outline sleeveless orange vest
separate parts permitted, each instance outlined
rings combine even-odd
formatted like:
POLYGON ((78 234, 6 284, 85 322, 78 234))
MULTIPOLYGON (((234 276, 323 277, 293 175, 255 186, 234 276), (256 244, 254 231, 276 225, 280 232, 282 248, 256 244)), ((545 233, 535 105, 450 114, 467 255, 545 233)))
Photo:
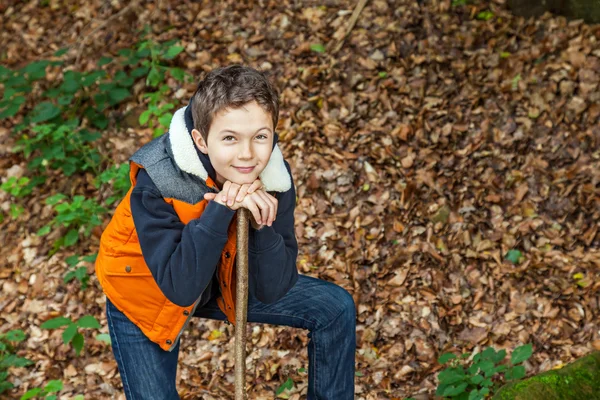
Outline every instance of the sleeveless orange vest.
MULTIPOLYGON (((167 299, 158 286, 144 260, 130 209, 130 196, 136 181, 137 173, 142 166, 130 161, 130 178, 132 185, 128 192, 117 208, 113 217, 102 235, 99 251, 95 267, 96 274, 104 292, 111 302, 133 322, 152 341, 156 343, 164 350, 171 351, 176 345, 178 340, 194 313, 200 299, 187 307, 178 306, 167 299)), ((216 302, 231 323, 235 323, 235 267, 234 263, 236 252, 236 223, 235 217, 228 229, 228 240, 223 249, 217 271, 217 276, 221 293, 216 302)), ((195 204, 190 204, 177 199, 165 198, 165 201, 173 206, 181 221, 185 224, 201 216, 208 203, 205 199, 195 204)), ((205 181, 209 187, 216 187, 210 177, 205 181)))

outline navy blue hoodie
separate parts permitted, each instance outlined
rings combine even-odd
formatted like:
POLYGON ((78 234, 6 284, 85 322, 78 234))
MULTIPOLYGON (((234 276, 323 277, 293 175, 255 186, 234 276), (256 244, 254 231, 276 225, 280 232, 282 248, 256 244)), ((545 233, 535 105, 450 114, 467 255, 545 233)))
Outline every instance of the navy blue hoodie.
MULTIPOLYGON (((130 197, 132 215, 144 259, 161 290, 170 301, 180 306, 188 306, 202 295, 208 299, 218 294, 219 286, 215 283, 217 264, 227 240, 227 230, 236 212, 212 200, 199 218, 191 221, 186 225, 181 222, 173 207, 165 202, 159 190, 146 171, 141 169, 130 197)), ((298 275, 296 264, 298 248, 294 230, 295 189, 292 181, 289 190, 277 193, 278 207, 276 219, 271 227, 265 226, 258 231, 251 227, 249 234, 249 294, 264 303, 272 303, 282 298, 297 281, 298 275)), ((194 147, 195 152, 206 172, 215 182, 215 173, 208 157, 194 147)), ((193 123, 189 105, 184 112, 185 128, 191 136, 193 123)), ((180 146, 179 142, 171 140, 170 146, 180 146)), ((284 163, 291 180, 289 163, 284 163)), ((175 129, 172 122, 170 131, 175 129)))

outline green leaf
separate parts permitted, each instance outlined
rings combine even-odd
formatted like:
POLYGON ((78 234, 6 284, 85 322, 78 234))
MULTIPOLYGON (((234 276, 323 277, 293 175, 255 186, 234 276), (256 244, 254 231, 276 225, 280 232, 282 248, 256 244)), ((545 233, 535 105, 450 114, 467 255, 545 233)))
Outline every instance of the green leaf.
POLYGON ((532 348, 532 344, 525 344, 527 345, 520 346, 515 349, 511 355, 511 364, 514 365, 518 364, 526 360, 530 357, 531 357, 533 349, 532 348))
POLYGON ((17 114, 18 113, 20 109, 20 105, 18 104, 13 104, 15 103, 8 105, 5 109, 0 112, 0 119, 8 118, 13 116, 17 114))
POLYGON ((513 380, 517 380, 523 378, 526 374, 525 367, 521 365, 517 365, 519 366, 515 366, 509 370, 509 373, 507 373, 507 378, 510 374, 510 379, 513 380))
POLYGON ((78 242, 79 236, 77 229, 70 229, 67 233, 64 238, 64 247, 68 247, 78 242))
POLYGON ((130 74, 131 77, 135 78, 139 78, 148 74, 149 68, 147 67, 139 67, 134 69, 133 69, 130 74))
POLYGON ((470 383, 477 385, 481 383, 484 379, 484 377, 480 375, 475 375, 470 378, 470 383))
POLYGON ((76 352, 76 355, 79 356, 84 344, 84 336, 79 333, 77 333, 74 337, 72 341, 72 345, 76 352))
POLYGON ((60 327, 63 326, 71 324, 73 322, 68 318, 64 317, 60 316, 62 317, 58 317, 45 321, 40 327, 43 329, 55 329, 60 327))
POLYGON ((94 328, 99 329, 102 327, 99 323, 96 319, 96 318, 90 315, 87 315, 82 317, 77 321, 77 325, 82 328, 94 328))
POLYGON ((67 53, 69 49, 67 46, 56 51, 53 55, 55 57, 59 57, 67 53))
POLYGON ((47 235, 50 231, 51 229, 50 225, 43 226, 45 227, 40 228, 36 234, 39 236, 43 236, 47 235))
POLYGON ((58 392, 63 389, 63 382, 60 380, 52 380, 45 386, 44 390, 48 393, 58 392))
POLYGON ((77 325, 73 323, 71 323, 63 332, 62 336, 64 344, 68 344, 73 338, 77 332, 77 325))
POLYGON ((502 349, 496 353, 492 359, 493 362, 497 364, 498 363, 502 361, 506 356, 506 350, 502 349))
POLYGON ((54 118, 60 114, 61 110, 53 104, 49 102, 41 102, 34 108, 33 112, 33 117, 31 118, 31 122, 36 123, 42 122, 50 120, 54 118))
POLYGON ((285 382, 276 390, 276 394, 277 396, 283 393, 286 389, 289 390, 293 389, 294 385, 294 383, 292 379, 290 378, 288 378, 286 382, 285 382))
POLYGON ((74 266, 78 264, 80 260, 80 257, 77 255, 73 255, 66 258, 65 261, 70 267, 74 266))
POLYGON ((130 91, 127 89, 118 87, 113 89, 108 92, 111 105, 114 105, 120 102, 126 98, 130 96, 130 91))
POLYGON ((455 396, 464 392, 468 385, 469 384, 465 382, 460 384, 456 386, 452 385, 447 387, 444 392, 442 396, 455 396))
POLYGON ((48 205, 54 205, 67 198, 68 197, 61 193, 58 193, 58 194, 50 196, 47 199, 46 197, 45 203, 48 205))
POLYGON ((76 396, 71 400, 84 400, 84 396, 82 395, 78 395, 76 396))
POLYGON ((184 70, 180 68, 172 67, 173 68, 169 68, 169 71, 172 76, 175 80, 182 81, 184 80, 185 76, 185 72, 184 70))
POLYGON ((505 257, 506 259, 514 264, 518 264, 521 258, 522 258, 522 253, 518 250, 514 250, 515 249, 508 251, 508 252, 505 257))
POLYGON ((468 400, 478 400, 482 399, 482 397, 477 390, 474 390, 469 393, 468 400))
POLYGON ((4 338, 9 341, 20 342, 24 340, 26 336, 24 332, 21 330, 11 330, 4 335, 4 338))
POLYGON ((493 383, 491 379, 490 378, 489 378, 484 379, 480 384, 480 386, 489 387, 493 385, 493 383))
POLYGON ((170 125, 171 119, 172 121, 173 114, 169 112, 164 114, 159 117, 159 123, 164 127, 168 128, 170 125))
POLYGON ((20 397, 20 400, 26 400, 31 399, 37 396, 42 390, 41 388, 33 388, 35 389, 28 390, 25 394, 20 397))
POLYGON ((444 364, 449 361, 456 358, 456 355, 452 353, 445 353, 438 358, 438 363, 440 364, 444 364))
POLYGON ((96 335, 95 339, 106 343, 110 345, 111 344, 111 340, 110 335, 105 333, 101 333, 101 334, 96 335))
POLYGON ((146 84, 149 86, 155 87, 160 83, 163 78, 162 74, 160 72, 157 68, 153 66, 150 71, 148 75, 146 80, 146 84))
POLYGON ((98 66, 101 67, 108 64, 114 60, 110 57, 104 56, 100 58, 97 63, 98 66))
POLYGON ((311 44, 310 47, 311 50, 316 52, 319 53, 323 53, 325 52, 325 48, 324 45, 320 44, 311 44))
POLYGON ((148 121, 151 115, 151 111, 149 110, 143 111, 139 118, 139 124, 141 125, 145 125, 148 121))
POLYGON ((465 380, 465 371, 461 368, 447 368, 439 373, 438 376, 440 383, 451 384, 465 380))
POLYGON ((180 46, 171 46, 163 56, 163 58, 169 60, 174 58, 184 50, 184 47, 180 46))
POLYGON ((45 59, 40 61, 32 62, 23 68, 23 72, 27 74, 29 80, 37 80, 41 79, 45 77, 45 71, 46 67, 51 63, 45 59))
POLYGON ((385 71, 382 71, 378 73, 379 78, 385 79, 388 75, 389 74, 385 71))

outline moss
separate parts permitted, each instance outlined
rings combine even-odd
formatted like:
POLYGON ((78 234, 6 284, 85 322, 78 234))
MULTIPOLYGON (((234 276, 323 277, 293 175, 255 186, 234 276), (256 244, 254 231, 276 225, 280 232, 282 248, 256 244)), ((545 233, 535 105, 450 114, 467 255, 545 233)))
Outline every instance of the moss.
POLYGON ((589 23, 595 23, 600 22, 600 6, 598 0, 512 0, 508 0, 509 6, 516 15, 527 17, 538 16, 547 11, 554 13, 558 15, 563 15, 569 18, 582 19, 589 23))
POLYGON ((494 400, 600 400, 600 352, 595 352, 568 365, 559 370, 552 370, 525 380, 505 385, 492 399, 494 400))

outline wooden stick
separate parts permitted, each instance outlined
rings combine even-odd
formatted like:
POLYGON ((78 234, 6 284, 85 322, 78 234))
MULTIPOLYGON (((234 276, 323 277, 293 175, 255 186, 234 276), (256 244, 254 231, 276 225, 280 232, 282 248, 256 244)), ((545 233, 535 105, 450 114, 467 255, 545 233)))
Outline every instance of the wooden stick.
POLYGON ((236 266, 236 313, 235 336, 235 400, 247 400, 245 377, 246 375, 246 368, 245 364, 246 354, 246 328, 247 316, 248 294, 248 240, 249 218, 249 211, 243 207, 237 210, 237 243, 236 266))
POLYGON ((343 45, 345 40, 351 32, 354 27, 359 16, 368 1, 369 0, 359 0, 354 10, 348 25, 345 33, 343 37, 336 45, 332 52, 332 55, 336 53, 340 50, 343 45))

